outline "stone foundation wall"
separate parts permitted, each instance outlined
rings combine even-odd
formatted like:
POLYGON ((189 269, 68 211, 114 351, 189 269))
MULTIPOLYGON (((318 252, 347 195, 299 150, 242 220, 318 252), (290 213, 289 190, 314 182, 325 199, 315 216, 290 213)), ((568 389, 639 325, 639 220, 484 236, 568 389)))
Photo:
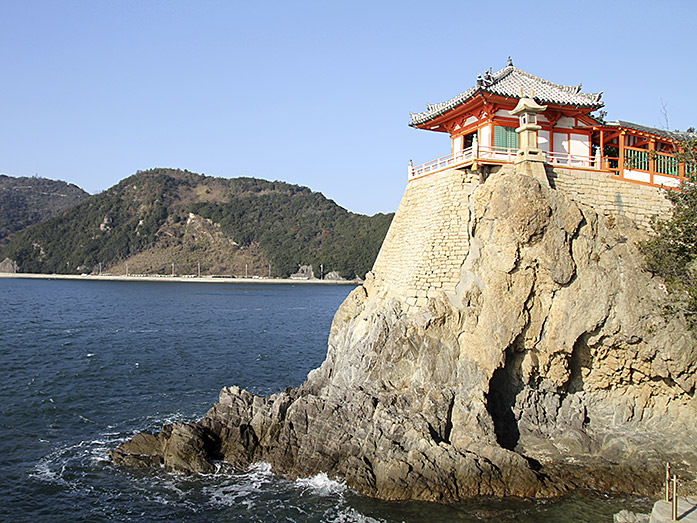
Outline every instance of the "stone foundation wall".
MULTIPOLYGON (((399 206, 374 265, 373 272, 379 289, 392 295, 404 296, 408 305, 417 308, 425 305, 429 296, 453 292, 460 277, 460 269, 468 253, 470 244, 469 229, 469 198, 480 182, 480 172, 468 170, 446 170, 409 181, 399 206)), ((648 228, 652 215, 665 215, 670 212, 670 204, 660 189, 618 180, 605 173, 547 167, 547 173, 550 185, 578 203, 589 205, 600 213, 625 216, 644 228, 648 228)), ((513 172, 513 164, 492 169, 502 173, 513 172)))
POLYGON ((590 206, 600 213, 624 216, 632 220, 639 226, 643 228, 649 227, 651 217, 655 215, 662 216, 669 215, 671 208, 670 202, 665 198, 661 189, 642 185, 620 180, 608 174, 590 171, 566 169, 556 167, 552 169, 548 167, 547 173, 551 186, 561 191, 574 201, 590 206))
POLYGON ((470 171, 448 170, 409 181, 399 206, 375 263, 373 273, 382 288, 406 297, 407 304, 418 306, 425 304, 427 296, 446 291, 453 291, 459 279, 459 270, 467 254, 469 246, 469 197, 479 182, 479 173, 470 171))

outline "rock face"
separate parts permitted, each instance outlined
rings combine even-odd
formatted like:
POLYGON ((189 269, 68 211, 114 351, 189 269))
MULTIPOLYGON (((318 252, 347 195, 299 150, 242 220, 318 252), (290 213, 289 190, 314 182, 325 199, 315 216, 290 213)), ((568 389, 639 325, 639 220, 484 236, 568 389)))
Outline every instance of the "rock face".
MULTIPOLYGON (((390 281, 379 256, 374 273, 343 302, 333 321, 326 360, 300 388, 261 398, 235 387, 224 387, 217 402, 200 422, 165 427, 159 435, 139 435, 110 453, 115 463, 136 466, 163 465, 174 471, 206 472, 212 459, 221 459, 238 468, 258 461, 268 461, 277 472, 295 478, 325 472, 341 478, 360 493, 385 499, 416 499, 449 502, 476 495, 553 496, 578 487, 638 493, 658 491, 664 460, 680 461, 691 472, 697 464, 696 345, 680 317, 665 319, 660 306, 667 299, 660 282, 641 270, 642 259, 634 244, 644 234, 627 219, 602 215, 528 176, 499 172, 464 191, 466 201, 460 201, 457 222, 468 242, 456 266, 460 276, 449 289, 432 285, 411 302, 390 281)), ((400 211, 391 227, 399 229, 400 211)), ((397 241, 391 230, 385 243, 397 241)))

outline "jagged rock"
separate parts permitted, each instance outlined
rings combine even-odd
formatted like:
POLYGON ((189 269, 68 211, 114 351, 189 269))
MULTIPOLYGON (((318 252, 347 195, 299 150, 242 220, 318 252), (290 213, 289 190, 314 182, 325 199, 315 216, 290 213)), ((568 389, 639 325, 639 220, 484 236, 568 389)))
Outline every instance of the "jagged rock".
POLYGON ((645 514, 635 513, 627 510, 623 510, 613 515, 613 523, 648 523, 651 518, 650 514, 645 514))
POLYGON ((216 469, 209 460, 217 457, 217 452, 220 447, 219 437, 199 424, 187 423, 176 423, 165 426, 157 436, 145 433, 138 434, 131 439, 121 444, 115 450, 108 452, 114 464, 140 468, 144 467, 161 466, 172 472, 187 473, 209 473, 216 469))
POLYGON ((109 456, 116 465, 130 466, 136 468, 158 466, 163 463, 162 450, 161 442, 155 435, 144 433, 139 433, 131 439, 123 443, 115 450, 109 451, 109 456))
POLYGON ((219 445, 218 437, 200 425, 188 423, 176 423, 165 426, 159 436, 162 442, 162 452, 165 469, 175 472, 209 473, 214 471, 215 467, 210 463, 209 459, 213 458, 219 445))
POLYGON ((261 398, 235 387, 224 387, 217 402, 201 421, 172 436, 139 436, 112 451, 113 462, 136 465, 159 462, 175 470, 201 471, 207 459, 220 458, 239 468, 261 460, 271 463, 275 471, 293 478, 324 472, 343 479, 361 493, 385 499, 415 499, 448 502, 476 495, 553 496, 578 487, 648 494, 658 489, 665 459, 676 459, 689 468, 697 465, 696 390, 697 344, 680 317, 665 318, 660 311, 665 298, 660 283, 641 270, 642 260, 634 244, 644 234, 626 219, 604 216, 525 175, 495 174, 470 193, 468 205, 469 248, 460 262, 460 279, 453 292, 427 293, 426 304, 415 307, 378 271, 346 298, 332 322, 326 360, 300 388, 261 398), (186 450, 171 451, 175 439, 186 450))

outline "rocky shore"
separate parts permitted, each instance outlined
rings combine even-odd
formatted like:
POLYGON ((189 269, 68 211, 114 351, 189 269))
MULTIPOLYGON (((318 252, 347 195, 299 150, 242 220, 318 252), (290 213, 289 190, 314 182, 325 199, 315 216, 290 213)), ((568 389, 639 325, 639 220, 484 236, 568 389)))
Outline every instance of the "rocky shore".
MULTIPOLYGON (((680 464, 685 475, 693 475, 697 466, 696 388, 697 344, 679 316, 667 318, 661 313, 667 298, 662 283, 641 269, 642 259, 635 244, 645 234, 622 216, 602 215, 528 176, 499 172, 469 191, 462 218, 469 244, 459 263, 459 280, 453 291, 428 292, 416 306, 406 299, 381 268, 379 255, 374 272, 348 296, 333 319, 325 362, 300 386, 262 399, 234 386, 222 388, 218 402, 197 423, 167 425, 157 434, 139 434, 109 453, 115 465, 161 468, 183 473, 212 472, 218 460, 240 469, 258 461, 270 462, 275 472, 296 478, 324 472, 342 479, 360 493, 388 500, 411 499, 452 502, 473 496, 555 496, 576 488, 650 495, 659 490, 665 459, 680 464)), ((397 234, 388 233, 386 243, 400 241, 397 234)))

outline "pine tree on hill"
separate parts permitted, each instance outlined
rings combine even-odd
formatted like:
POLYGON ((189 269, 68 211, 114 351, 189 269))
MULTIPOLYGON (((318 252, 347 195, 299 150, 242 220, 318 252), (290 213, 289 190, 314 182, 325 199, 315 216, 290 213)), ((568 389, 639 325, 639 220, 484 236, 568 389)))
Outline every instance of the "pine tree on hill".
POLYGON ((322 195, 307 188, 282 182, 247 178, 222 179, 171 169, 151 169, 126 178, 113 187, 16 236, 0 253, 1 258, 7 257, 17 262, 22 272, 57 273, 90 273, 101 265, 105 269, 120 268, 128 261, 130 272, 164 273, 173 263, 184 272, 203 262, 204 272, 240 275, 243 267, 249 274, 268 275, 286 277, 295 272, 299 265, 312 265, 316 274, 320 274, 320 263, 326 271, 337 271, 346 278, 361 277, 371 268, 393 215, 378 214, 370 217, 349 212, 322 195))

